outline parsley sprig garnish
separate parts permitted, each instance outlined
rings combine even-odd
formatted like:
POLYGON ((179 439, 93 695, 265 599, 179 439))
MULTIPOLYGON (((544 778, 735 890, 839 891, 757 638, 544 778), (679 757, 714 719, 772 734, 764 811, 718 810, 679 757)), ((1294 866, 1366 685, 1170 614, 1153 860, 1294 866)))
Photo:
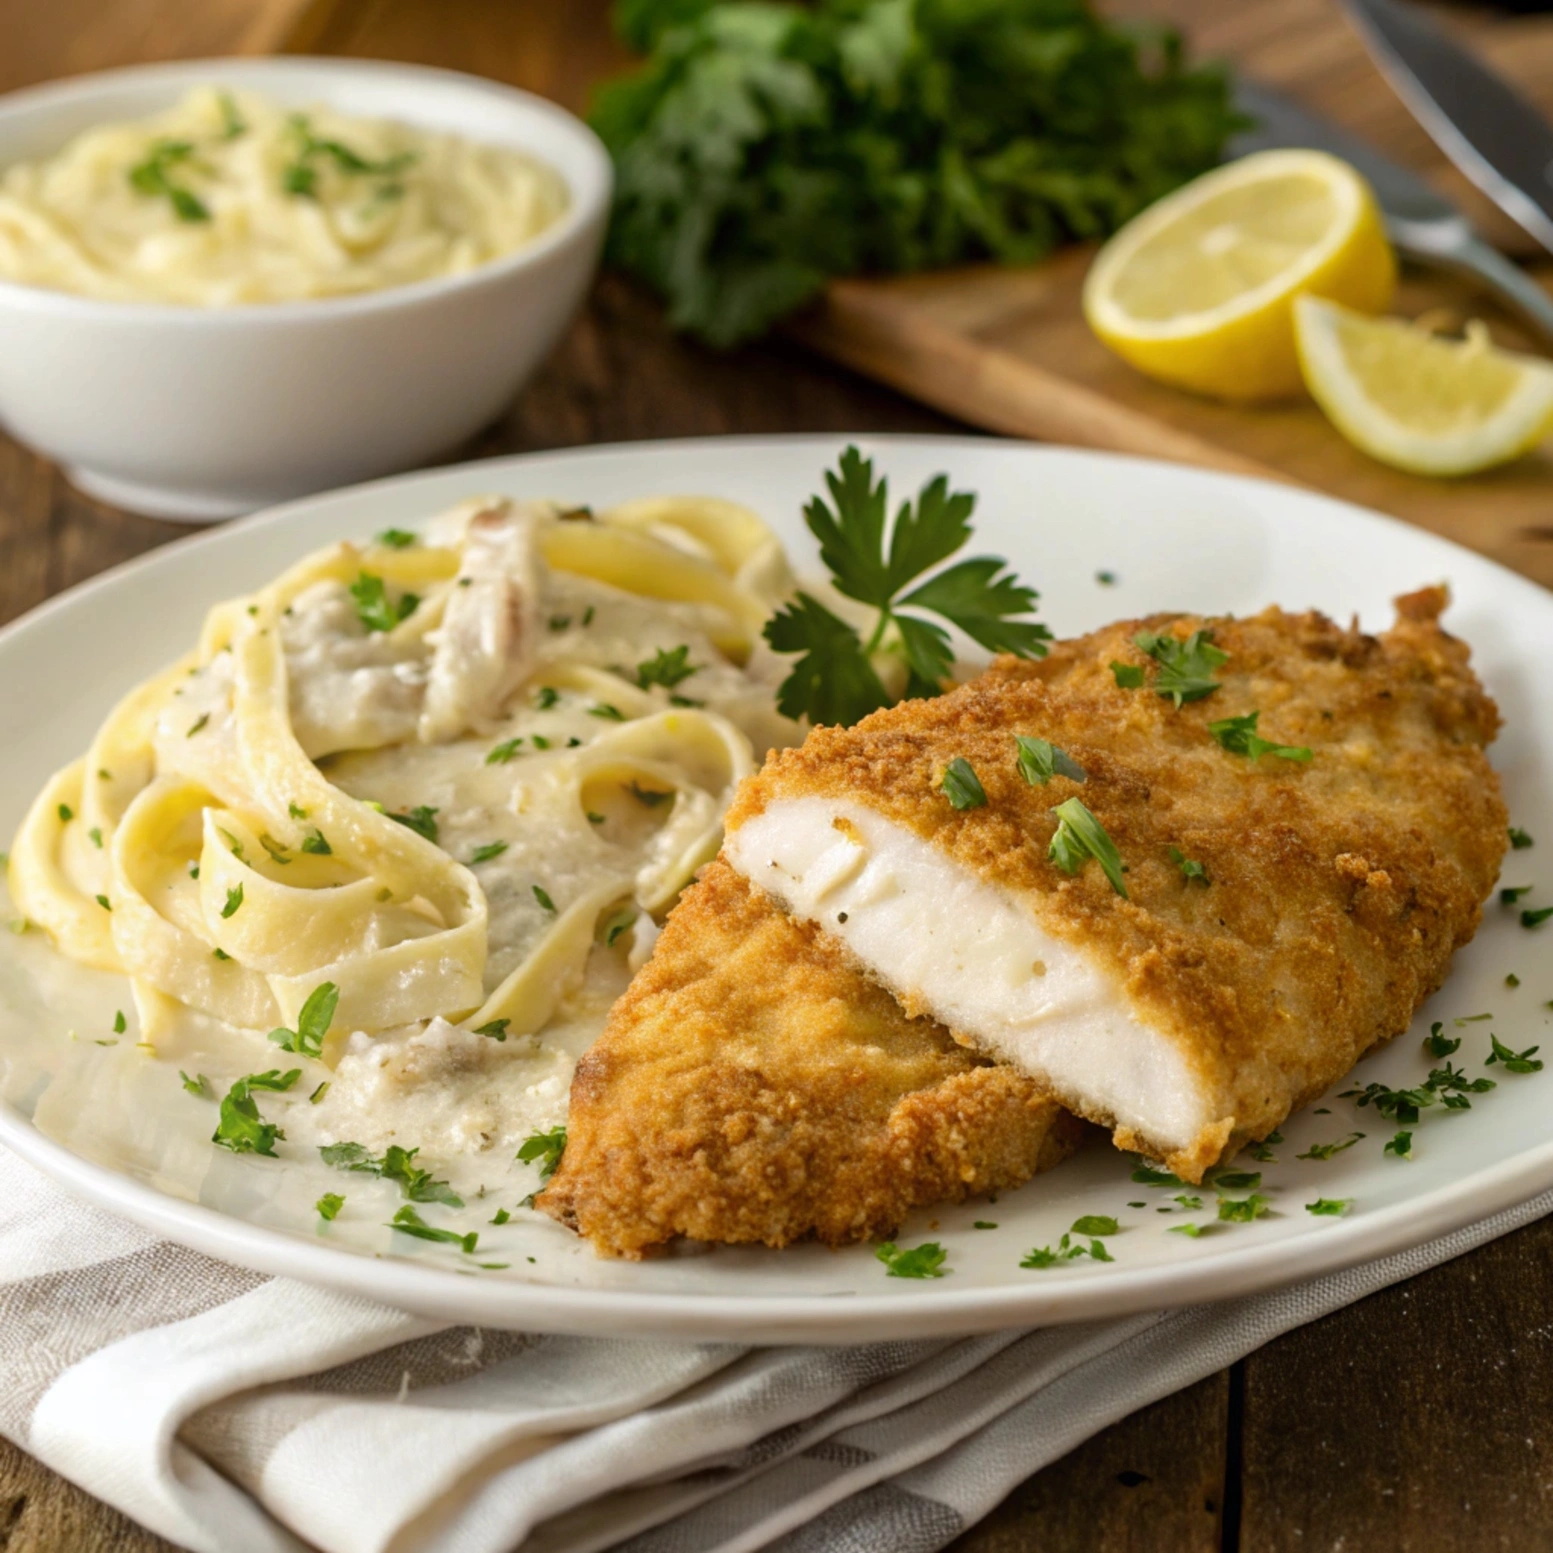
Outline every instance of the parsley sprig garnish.
POLYGON ((1495 1035, 1490 1034, 1492 1053, 1486 1060, 1485 1065, 1500 1064, 1508 1073, 1525 1074, 1541 1071, 1544 1066, 1543 1061, 1534 1057, 1540 1047, 1535 1045, 1517 1053, 1504 1046, 1495 1035))
POLYGON ((902 1248, 890 1241, 875 1246, 875 1257, 885 1265, 887 1276, 917 1279, 944 1277, 947 1253, 938 1242, 926 1242, 914 1248, 902 1248))
POLYGON ((958 552, 970 539, 974 495, 950 492, 944 475, 931 481, 889 521, 887 480, 874 478, 872 463, 851 446, 842 453, 838 471, 825 474, 832 505, 817 495, 805 508, 805 519, 839 592, 877 611, 868 638, 804 591, 769 620, 763 633, 776 652, 801 655, 777 693, 782 713, 819 724, 850 724, 892 701, 872 658, 881 651, 892 653, 906 664, 906 697, 937 696, 953 664, 949 632, 917 610, 951 622, 987 650, 1028 658, 1044 655, 1051 634, 1044 625, 1017 618, 1033 612, 1037 595, 1008 572, 1002 558, 978 557, 959 561, 918 583, 920 577, 958 552))
POLYGON ((659 649, 651 659, 638 663, 636 667, 636 682, 639 688, 647 689, 656 684, 670 691, 697 672, 697 667, 688 663, 689 646, 681 645, 669 650, 659 649))
POLYGON ((1048 847, 1048 857, 1053 864, 1070 876, 1077 875, 1090 857, 1096 860, 1115 891, 1124 898, 1128 896, 1120 854, 1111 838, 1094 814, 1075 796, 1055 806, 1051 812, 1057 817, 1057 828, 1048 847))

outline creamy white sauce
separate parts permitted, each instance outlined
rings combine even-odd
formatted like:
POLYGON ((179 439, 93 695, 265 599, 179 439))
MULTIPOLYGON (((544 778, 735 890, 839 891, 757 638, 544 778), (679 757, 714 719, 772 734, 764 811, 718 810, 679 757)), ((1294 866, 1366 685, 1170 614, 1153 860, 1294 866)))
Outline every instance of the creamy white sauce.
POLYGON ((1169 1147, 1185 1147, 1211 1119, 1206 1098, 1175 1046, 1137 1018, 1115 978, 1076 947, 1048 934, 1014 896, 959 867, 930 844, 859 803, 809 797, 775 802, 727 836, 724 853, 735 868, 797 915, 814 921, 843 941, 866 967, 910 1004, 928 1010, 950 1029, 1049 1084, 1055 1092, 1169 1147))
POLYGON ((90 128, 46 160, 15 164, 0 174, 0 278, 105 299, 216 307, 356 294, 467 272, 528 245, 563 215, 570 198, 558 172, 522 152, 391 122, 348 117, 320 104, 299 115, 257 94, 202 87, 154 118, 90 128))

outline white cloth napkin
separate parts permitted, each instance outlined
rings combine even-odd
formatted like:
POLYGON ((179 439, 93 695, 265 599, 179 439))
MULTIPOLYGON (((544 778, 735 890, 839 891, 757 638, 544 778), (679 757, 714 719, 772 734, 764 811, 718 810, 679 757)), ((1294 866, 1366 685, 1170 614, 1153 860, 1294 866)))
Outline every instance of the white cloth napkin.
POLYGON ((74 1201, 10 1154, 0 1150, 0 1432, 85 1488, 176 1543, 203 1553, 269 1553, 313 1547, 329 1553, 593 1553, 728 1553, 776 1546, 784 1553, 932 1553, 986 1513, 1019 1481, 1116 1419, 1227 1365, 1273 1337, 1553 1211, 1553 1192, 1411 1251, 1273 1294, 1123 1320, 980 1337, 831 1348, 782 1348, 537 1336, 451 1327, 293 1282, 229 1268, 74 1201))

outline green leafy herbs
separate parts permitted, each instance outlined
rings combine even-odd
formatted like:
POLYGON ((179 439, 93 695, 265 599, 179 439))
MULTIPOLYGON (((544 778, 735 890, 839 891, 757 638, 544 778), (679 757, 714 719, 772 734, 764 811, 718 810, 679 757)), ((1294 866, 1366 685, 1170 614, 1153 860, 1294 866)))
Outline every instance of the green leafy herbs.
POLYGON ((280 1046, 282 1050, 315 1059, 319 1058, 338 1003, 339 990, 336 984, 326 981, 314 989, 299 1010, 296 1029, 279 1027, 269 1032, 268 1039, 280 1046))
POLYGON ((531 886, 533 897, 543 910, 550 913, 556 913, 557 908, 548 891, 538 884, 531 886))
POLYGON ((1264 1216, 1270 1211, 1271 1200, 1263 1194, 1254 1192, 1244 1199, 1221 1197, 1217 1205, 1217 1219, 1227 1222, 1251 1222, 1264 1216))
POLYGON ((348 590, 361 623, 369 633, 389 632, 415 612, 420 602, 418 596, 409 592, 402 593, 396 601, 390 599, 384 581, 380 576, 363 570, 349 586, 348 590))
POLYGON ((214 1098, 214 1090, 211 1082, 204 1074, 197 1074, 192 1078, 180 1068, 179 1075, 183 1089, 199 1098, 205 1099, 214 1098))
POLYGON ((1210 881, 1206 868, 1201 862, 1188 858, 1178 847, 1172 846, 1168 849, 1170 858, 1186 881, 1199 881, 1207 885, 1210 881))
POLYGON ((1327 1160, 1355 1145, 1365 1137, 1364 1132, 1351 1132, 1345 1139, 1327 1143, 1312 1144, 1308 1150, 1295 1156, 1298 1159, 1327 1160))
POLYGON ((1253 1159, 1261 1163, 1272 1163, 1277 1161, 1272 1151, 1274 1147, 1283 1143, 1284 1139, 1280 1132, 1274 1131, 1261 1141, 1248 1146, 1247 1151, 1253 1159))
POLYGON ((1509 907, 1513 906, 1523 897, 1531 892, 1534 886, 1502 887, 1498 893, 1499 902, 1503 906, 1509 907))
POLYGON ((74 817, 74 810, 67 804, 61 803, 57 805, 57 815, 61 823, 69 823, 74 817))
POLYGON ((1247 714, 1208 722, 1208 731, 1224 749, 1232 753, 1246 756, 1254 762, 1264 755, 1271 755, 1294 762, 1309 763, 1314 756, 1310 748, 1281 745, 1263 738, 1256 733, 1260 712, 1254 711, 1247 714))
POLYGON ((1029 658, 1043 655, 1051 633, 1042 625, 1021 618, 1035 609, 1036 593, 1018 582, 998 557, 977 557, 956 562, 919 582, 923 575, 958 552, 970 538, 974 495, 950 492, 944 475, 931 481, 889 521, 888 481, 874 479, 872 463, 851 446, 842 453, 838 471, 825 473, 831 504, 817 496, 808 503, 804 515, 839 592, 876 612, 868 637, 804 591, 771 618, 763 633, 777 653, 800 655, 777 693, 781 712, 819 724, 850 724, 893 701, 880 674, 880 654, 905 666, 907 697, 939 695, 953 664, 949 632, 926 613, 958 627, 985 649, 1029 658))
POLYGON ((387 817, 397 823, 405 826, 432 843, 436 843, 438 839, 438 827, 435 817, 440 811, 435 806, 419 805, 407 811, 388 813, 387 817))
POLYGON ((373 1156, 362 1144, 346 1141, 320 1147, 319 1151, 324 1163, 338 1169, 370 1175, 397 1183, 404 1198, 411 1202, 438 1203, 455 1208, 463 1207, 463 1201, 446 1182, 434 1178, 430 1172, 413 1164, 419 1150, 390 1145, 381 1157, 373 1156))
POLYGON ((1090 857, 1096 860, 1118 896, 1127 897, 1123 864, 1114 843, 1097 818, 1077 797, 1066 799, 1051 811, 1057 820, 1057 828, 1048 847, 1048 858, 1058 869, 1071 876, 1077 875, 1090 857))
POLYGON ((671 690, 699 671, 687 662, 690 648, 686 645, 680 645, 671 650, 659 649, 652 658, 636 665, 636 682, 639 688, 647 689, 655 685, 671 690))
POLYGON ((505 1042, 510 1022, 510 1018, 499 1018, 490 1021, 474 1029, 473 1033, 477 1035, 490 1038, 500 1042, 505 1042))
POLYGON ((634 780, 626 784, 626 789, 637 801, 650 808, 654 808, 674 799, 675 791, 671 789, 644 788, 639 782, 634 780))
POLYGON ((374 537, 374 543, 390 549, 399 550, 410 548, 416 544, 419 536, 413 532, 391 527, 377 533, 374 537))
POLYGON ((211 1142, 234 1153, 252 1153, 276 1158, 274 1143, 286 1137, 279 1126, 264 1121, 252 1096, 254 1090, 280 1092, 288 1091, 300 1076, 300 1068, 283 1073, 275 1069, 236 1080, 220 1103, 219 1121, 211 1142))
POLYGON ((1139 689, 1144 686, 1146 678, 1144 669, 1140 666, 1127 664, 1114 660, 1109 665, 1117 688, 1123 689, 1139 689))
POLYGON ((1070 1226, 1070 1232, 1078 1235, 1105 1237, 1119 1234, 1119 1223, 1114 1217, 1099 1215, 1087 1215, 1079 1218, 1070 1226))
POLYGON ((300 848, 304 854, 326 856, 332 855, 332 848, 320 830, 315 829, 303 837, 300 848))
POLYGON ((242 907, 244 900, 244 885, 240 882, 226 891, 226 898, 219 915, 224 919, 230 919, 242 907))
POLYGON ((1088 780, 1084 769, 1063 750, 1043 739, 1015 735, 1019 775, 1031 786, 1045 786, 1057 775, 1082 784, 1088 780))
POLYGON ((521 1163, 539 1163, 541 1181, 548 1181, 554 1174, 560 1163, 567 1142, 567 1130, 565 1125, 559 1125, 545 1132, 534 1132, 519 1148, 516 1158, 521 1163))
POLYGON ((500 856, 508 849, 508 843, 504 841, 496 841, 478 846, 470 855, 469 861, 471 865, 476 865, 491 861, 500 856))
POLYGON ((346 1202, 345 1196, 333 1193, 327 1193, 318 1199, 315 1206, 320 1217, 326 1221, 332 1221, 336 1218, 346 1202))
POLYGON ((112 908, 111 903, 106 894, 98 893, 94 897, 97 904, 103 909, 111 912, 112 908))
POLYGON ((1188 68, 1175 33, 1125 31, 1074 0, 822 0, 805 7, 684 0, 624 0, 615 13, 623 37, 652 56, 638 72, 603 88, 590 119, 616 161, 616 195, 608 256, 666 295, 671 323, 722 347, 754 337, 816 294, 829 277, 848 273, 912 271, 980 258, 1029 264, 1067 241, 1102 237, 1171 189, 1215 165, 1237 122, 1222 71, 1188 68))
POLYGON ((1210 1174, 1210 1183, 1216 1191, 1253 1190, 1261 1184, 1262 1173, 1236 1170, 1215 1169, 1210 1174))
MULTIPOLYGON (((624 715, 617 707, 610 703, 598 702, 587 709, 588 715, 611 721, 624 721, 624 715)), ((534 743, 540 747, 545 747, 538 736, 534 736, 534 743)))
POLYGON ((115 1014, 112 1026, 113 1031, 117 1034, 122 1034, 126 1032, 127 1024, 125 1016, 122 1010, 117 1010, 115 1014))
POLYGON ((1159 696, 1172 700, 1178 710, 1184 703, 1205 698, 1220 688, 1214 673, 1229 659, 1229 654, 1214 646, 1211 631, 1199 628, 1183 640, 1172 635, 1143 632, 1136 635, 1134 641, 1138 649, 1154 660, 1157 666, 1153 688, 1159 696))
POLYGON ((87 835, 94 847, 99 850, 103 850, 104 842, 102 832, 100 827, 92 827, 88 829, 87 835))
POLYGON ((489 751, 485 758, 485 764, 506 764, 515 758, 523 741, 522 737, 518 736, 498 744, 489 751))
POLYGON ((1490 1034, 1492 1053, 1486 1060, 1485 1065, 1499 1064, 1508 1072, 1516 1074, 1527 1074, 1543 1070, 1543 1060, 1535 1058, 1535 1054, 1540 1048, 1534 1045, 1521 1052, 1514 1052, 1502 1044, 1495 1035, 1490 1034))
POLYGON ((1553 917, 1553 905, 1534 909, 1524 909, 1520 914, 1521 925, 1525 928, 1536 928, 1553 917))
POLYGON ((1460 1048, 1462 1043, 1460 1037, 1445 1037, 1443 1022, 1437 1021, 1431 1025, 1430 1034, 1424 1040, 1423 1045, 1426 1052, 1431 1056, 1437 1059, 1448 1057, 1460 1048))
POLYGON ((500 1208, 489 1222, 493 1225, 499 1226, 504 1225, 510 1221, 511 1217, 510 1211, 504 1208, 500 1208))
POLYGON ((885 1265, 887 1276, 914 1279, 938 1278, 946 1275, 947 1252, 938 1242, 926 1242, 914 1248, 903 1248, 890 1241, 875 1246, 875 1257, 885 1265))
MULTIPOLYGON (((408 150, 378 160, 366 157, 339 141, 314 134, 307 114, 295 113, 287 120, 293 148, 291 158, 281 170, 280 180, 283 191, 295 197, 314 199, 318 198, 318 181, 322 168, 331 167, 346 177, 375 176, 390 179, 407 169, 417 158, 417 153, 408 150)), ((389 182, 377 186, 373 192, 376 198, 393 198, 403 194, 403 187, 389 182)))
POLYGON ((235 101, 229 93, 223 92, 218 94, 217 103, 222 120, 222 130, 220 138, 224 140, 232 140, 246 133, 248 126, 243 119, 235 101))
POLYGON ((421 1218, 415 1208, 407 1205, 397 1211, 388 1227, 422 1240, 458 1246, 466 1255, 473 1254, 478 1244, 478 1232, 461 1233, 428 1225, 421 1218))
POLYGON ((141 161, 128 170, 128 181, 138 192, 155 198, 166 198, 180 221, 192 223, 209 221, 212 217, 208 206, 183 183, 175 179, 175 173, 186 168, 197 152, 192 141, 164 139, 154 141, 141 161))
POLYGON ((1510 847, 1514 850, 1522 850, 1531 848, 1534 844, 1534 839, 1530 834, 1520 827, 1512 826, 1508 828, 1508 838, 1510 847))
POLYGON ((1167 1227, 1169 1232, 1178 1233, 1195 1239, 1208 1232, 1213 1226, 1206 1226, 1191 1222, 1187 1222, 1167 1227))
POLYGON ((1393 1089, 1375 1081, 1362 1088, 1342 1092, 1341 1098, 1353 1098, 1360 1109, 1371 1105, 1382 1118, 1404 1125, 1417 1124, 1421 1110, 1435 1104, 1436 1096, 1427 1086, 1410 1089, 1393 1089))
POLYGON ((1142 1160, 1136 1160, 1130 1177, 1133 1182, 1153 1187, 1185 1187, 1188 1183, 1171 1173, 1160 1169, 1142 1160))
POLYGON ((1099 1238, 1090 1238, 1085 1245, 1074 1239, 1071 1231, 1063 1234, 1056 1246, 1032 1248, 1018 1263, 1021 1268, 1042 1269, 1075 1261, 1086 1256, 1101 1262, 1111 1262, 1115 1260, 1099 1238))
POLYGON ((1470 1101, 1466 1098, 1468 1094, 1489 1092, 1496 1087, 1496 1081, 1485 1077, 1469 1080, 1465 1074, 1448 1062, 1444 1066, 1432 1070, 1425 1082, 1425 1087, 1440 1096, 1443 1104, 1447 1109, 1460 1110, 1470 1109, 1470 1101))
POLYGON ((634 926, 638 919, 638 913, 630 907, 621 907, 605 919, 600 928, 606 947, 613 947, 623 934, 634 926))
POLYGON ((330 1087, 330 1081, 326 1080, 319 1084, 309 1096, 309 1103, 313 1105, 319 1105, 326 1095, 330 1087))
POLYGON ((1408 1130, 1400 1130, 1383 1147, 1383 1153, 1410 1160, 1412 1156, 1412 1132, 1408 1130))
POLYGON ((954 809, 962 811, 985 806, 988 802, 986 793, 976 773, 970 764, 961 757, 955 757, 948 762, 939 784, 940 790, 954 809))
POLYGON ((1306 1211, 1313 1215, 1339 1217, 1345 1215, 1353 1203, 1353 1199, 1328 1199, 1323 1197, 1305 1205, 1306 1211))
POLYGON ((186 732, 185 738, 192 738, 206 727, 210 720, 210 714, 206 712, 201 714, 190 726, 186 732))

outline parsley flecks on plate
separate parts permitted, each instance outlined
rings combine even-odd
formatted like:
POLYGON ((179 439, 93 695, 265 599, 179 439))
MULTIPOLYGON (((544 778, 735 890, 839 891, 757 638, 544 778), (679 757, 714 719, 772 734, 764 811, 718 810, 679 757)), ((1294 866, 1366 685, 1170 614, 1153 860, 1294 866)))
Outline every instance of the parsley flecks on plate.
POLYGON ((253 1153, 275 1158, 274 1142, 284 1140, 285 1135, 279 1126, 264 1120, 253 1097, 253 1091, 284 1092, 292 1087, 300 1076, 301 1069, 293 1069, 284 1073, 273 1069, 236 1080, 220 1103, 219 1121, 211 1142, 234 1153, 253 1153))
POLYGON ((533 1133, 519 1148, 515 1159, 523 1163, 539 1163, 542 1181, 547 1181, 553 1176, 560 1163, 567 1142, 567 1129, 565 1125, 559 1125, 547 1131, 533 1133))
POLYGON ((433 843, 437 843, 439 831, 435 816, 440 812, 438 808, 425 805, 417 805, 408 811, 387 813, 387 818, 414 831, 425 839, 433 843))
POLYGON ((829 277, 852 273, 909 271, 983 258, 1003 263, 1034 263, 1066 240, 1104 236, 1168 191, 1217 164, 1235 122, 1225 76, 1217 68, 1187 68, 1178 36, 1151 47, 1083 5, 907 5, 898 0, 824 0, 802 7, 633 2, 616 7, 617 24, 629 46, 650 56, 641 69, 601 89, 590 118, 616 163, 616 198, 607 254, 667 296, 671 323, 721 347, 757 336, 815 295, 829 277))
POLYGON ((398 1209, 388 1227, 426 1241, 456 1245, 467 1255, 474 1253, 478 1243, 478 1232, 463 1233, 427 1225, 415 1208, 407 1205, 398 1209))
POLYGON ((1220 1197, 1217 1207, 1218 1220, 1229 1222, 1251 1222, 1268 1214, 1271 1209, 1271 1199, 1260 1193, 1254 1192, 1244 1199, 1220 1197))
POLYGON ((804 513, 838 592, 875 612, 868 635, 802 590, 765 625, 764 636, 777 653, 801 655, 777 693, 782 713, 819 724, 849 725, 893 701, 880 672, 879 657, 894 658, 904 669, 906 698, 940 695, 954 661, 949 632, 928 614, 955 625, 985 649, 1028 658, 1044 655, 1051 634, 1044 625, 1020 618, 1034 611, 1037 594, 1014 578, 1000 558, 973 557, 935 571, 969 542, 975 496, 949 492, 947 477, 937 476, 890 518, 887 482, 853 446, 841 455, 839 471, 824 475, 832 503, 815 496, 804 513))
POLYGON ((1514 850, 1522 850, 1530 848, 1534 845, 1534 838, 1521 827, 1511 826, 1508 831, 1509 846, 1514 850))
POLYGON ((381 1157, 373 1156, 361 1143, 342 1141, 319 1147, 319 1153, 324 1163, 341 1170, 366 1174, 398 1183, 403 1197, 412 1202, 434 1202, 455 1208, 463 1207, 463 1201, 446 1181, 436 1179, 429 1171, 414 1164, 418 1150, 391 1144, 381 1157))
POLYGON ((1041 1269, 1075 1261, 1086 1256, 1096 1261, 1111 1262, 1115 1260, 1099 1238, 1090 1238, 1087 1245, 1080 1244, 1070 1232, 1063 1234, 1056 1247, 1040 1247, 1031 1249, 1019 1262, 1020 1268, 1041 1269))
POLYGON ((914 1279, 945 1277, 947 1253, 940 1243, 926 1242, 914 1248, 902 1248, 892 1242, 885 1242, 875 1246, 875 1257, 885 1265, 887 1276, 914 1279))
POLYGON ((636 682, 639 688, 647 689, 655 685, 671 690, 696 673, 697 667, 688 663, 689 646, 681 645, 671 650, 659 649, 651 659, 638 663, 636 667, 636 682))
POLYGON ((1353 1199, 1329 1199, 1323 1197, 1305 1205, 1306 1211, 1314 1216, 1343 1216, 1353 1204, 1353 1199))
POLYGON ((389 598, 383 578, 363 570, 347 589, 355 605, 358 619, 369 633, 384 633, 392 630, 415 612, 420 600, 414 593, 404 592, 396 601, 389 598))
POLYGON ((1128 894, 1121 859, 1113 841, 1093 813, 1078 798, 1070 798, 1050 811, 1057 817, 1057 826, 1048 848, 1048 857, 1061 871, 1072 876, 1079 873, 1088 859, 1092 858, 1098 863, 1117 894, 1125 898, 1128 894))
POLYGON ((1308 1150, 1294 1156, 1298 1159, 1327 1160, 1352 1147, 1367 1135, 1356 1130, 1343 1139, 1325 1143, 1313 1143, 1308 1150))

